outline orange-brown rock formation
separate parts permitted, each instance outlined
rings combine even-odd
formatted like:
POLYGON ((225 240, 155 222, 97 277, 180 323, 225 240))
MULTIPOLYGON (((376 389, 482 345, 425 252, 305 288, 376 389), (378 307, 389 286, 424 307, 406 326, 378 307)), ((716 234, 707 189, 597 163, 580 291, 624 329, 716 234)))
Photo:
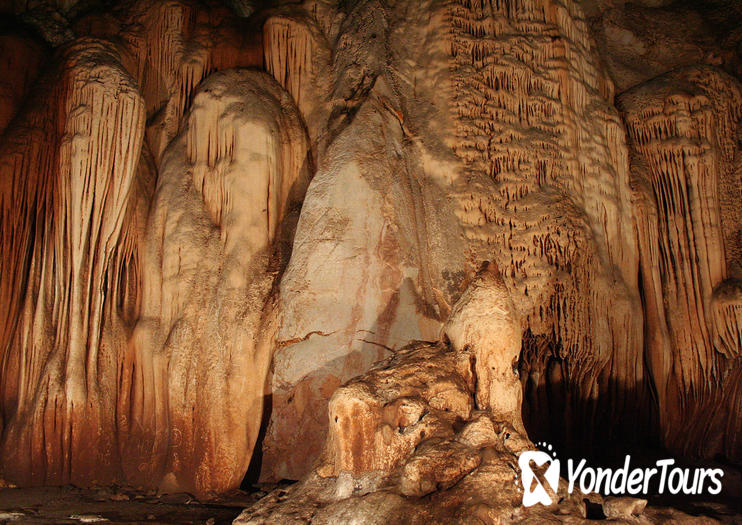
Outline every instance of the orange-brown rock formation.
POLYGON ((127 339, 118 331, 117 308, 130 299, 118 285, 125 281, 116 265, 125 246, 118 243, 129 227, 129 199, 140 161, 145 115, 144 103, 131 76, 123 69, 118 55, 107 42, 91 40, 74 43, 58 53, 57 66, 42 79, 31 110, 21 116, 6 134, 1 153, 2 267, 3 329, 0 333, 3 436, 0 451, 3 478, 26 484, 111 482, 116 465, 115 392, 119 370, 118 358, 127 339))
MULTIPOLYGON (((326 150, 319 137, 319 170, 302 212, 291 262, 282 281, 283 318, 275 361, 273 418, 266 439, 265 477, 295 477, 307 469, 318 452, 325 424, 319 417, 333 388, 366 368, 385 351, 416 338, 434 339, 460 293, 464 275, 483 260, 495 259, 515 302, 521 331, 528 335, 521 365, 528 411, 536 410, 545 391, 553 389, 555 421, 571 409, 588 437, 595 427, 610 435, 613 421, 592 422, 602 404, 633 411, 631 398, 648 398, 642 361, 642 321, 633 314, 641 308, 637 279, 639 259, 632 218, 627 148, 610 81, 603 71, 578 6, 545 1, 484 3, 464 1, 449 3, 428 2, 420 8, 424 15, 403 3, 392 9, 375 2, 362 2, 338 28, 323 22, 326 12, 308 9, 303 20, 295 15, 290 26, 296 35, 313 35, 329 26, 327 35, 310 39, 314 46, 337 39, 332 65, 325 66, 323 75, 338 78, 325 99, 333 109, 327 117, 331 143, 326 150), (352 205, 344 198, 347 190, 355 196, 352 205), (288 455, 297 446, 308 453, 288 455), (294 422, 299 421, 303 432, 294 433, 294 422)), ((285 45, 273 38, 266 45, 285 45)))
POLYGON ((740 366, 740 265, 739 234, 742 223, 740 207, 740 145, 738 140, 742 110, 742 86, 732 78, 712 67, 696 67, 669 73, 621 95, 620 104, 625 113, 632 150, 632 172, 637 195, 636 218, 641 254, 647 336, 646 357, 657 393, 663 440, 675 450, 711 456, 720 452, 738 458, 740 366))
POLYGON ((290 97, 267 75, 247 70, 213 74, 197 91, 183 131, 165 152, 151 211, 142 263, 142 310, 123 364, 118 411, 123 457, 136 459, 124 462, 126 478, 144 484, 155 478, 164 490, 223 491, 238 485, 247 469, 262 417, 264 389, 274 328, 271 294, 275 272, 273 248, 281 233, 283 219, 304 194, 311 169, 308 142, 290 97))
MULTIPOLYGON (((584 516, 584 505, 575 500, 530 514, 519 509, 512 463, 530 438, 588 454, 611 443, 613 449, 658 443, 683 456, 742 459, 742 211, 742 103, 739 7, 723 0, 675 3, 658 0, 460 0, 383 1, 123 0, 0 1, 0 12, 25 26, 0 29, 0 484, 126 484, 208 496, 238 487, 252 460, 262 480, 302 479, 289 495, 275 493, 244 516, 244 520, 461 520, 466 513, 486 521, 584 516)), ((611 500, 602 508, 613 517, 642 513, 642 502, 611 500)))
POLYGON ((238 486, 246 470, 261 421, 264 384, 270 358, 271 290, 281 254, 274 256, 274 247, 289 240, 282 221, 302 199, 312 168, 305 130, 289 96, 270 77, 257 72, 235 71, 213 76, 194 99, 182 132, 169 147, 158 172, 144 140, 145 103, 112 45, 93 40, 73 43, 57 56, 58 67, 43 79, 34 110, 19 117, 11 139, 3 145, 3 272, 13 278, 3 281, 4 312, 2 381, 3 407, 2 476, 19 484, 104 483, 119 481, 204 494, 238 486))

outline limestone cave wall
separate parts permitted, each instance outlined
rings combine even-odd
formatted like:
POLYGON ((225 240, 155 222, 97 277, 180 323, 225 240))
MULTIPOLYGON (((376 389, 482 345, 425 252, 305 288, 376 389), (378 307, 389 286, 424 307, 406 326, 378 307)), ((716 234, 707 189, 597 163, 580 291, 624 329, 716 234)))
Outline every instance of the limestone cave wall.
MULTIPOLYGON (((401 494, 415 498, 456 483, 479 467, 467 483, 482 489, 499 466, 481 450, 506 433, 514 440, 497 451, 500 462, 537 438, 588 451, 609 441, 660 445, 680 455, 742 461, 742 31, 728 21, 740 7, 710 0, 697 5, 609 0, 388 0, 276 2, 190 0, 82 2, 0 1, 0 10, 12 23, 0 27, 0 480, 21 485, 118 483, 207 496, 239 487, 251 463, 263 481, 373 475, 401 468, 401 494)), ((399 516, 418 511, 397 501, 399 516)))

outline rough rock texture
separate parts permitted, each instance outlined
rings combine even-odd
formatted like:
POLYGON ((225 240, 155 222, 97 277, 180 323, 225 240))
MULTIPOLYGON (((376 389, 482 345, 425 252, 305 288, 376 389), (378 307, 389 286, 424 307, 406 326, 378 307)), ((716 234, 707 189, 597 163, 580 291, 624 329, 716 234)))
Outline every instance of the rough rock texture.
MULTIPOLYGON (((319 109, 307 118, 309 133, 317 140, 318 170, 309 188, 298 225, 291 260, 281 283, 282 316, 274 360, 272 415, 264 444, 263 473, 264 479, 297 478, 307 471, 321 449, 327 426, 325 415, 328 399, 337 386, 369 368, 371 364, 413 339, 436 340, 443 320, 465 266, 464 254, 452 209, 438 184, 425 173, 425 146, 410 137, 400 107, 404 100, 395 92, 400 81, 396 72, 384 66, 388 29, 384 11, 374 2, 360 3, 346 19, 332 27, 322 21, 333 18, 322 10, 304 30, 288 27, 298 35, 313 35, 320 30, 335 32, 311 39, 313 47, 334 38, 340 42, 332 63, 312 74, 337 79, 325 93, 330 111, 319 109), (373 45, 370 54, 363 49, 373 45)), ((272 71, 287 71, 287 88, 302 90, 301 81, 289 80, 298 70, 280 63, 287 51, 266 46, 267 63, 272 71)), ((277 46, 291 44, 270 36, 265 42, 277 46)), ((272 31, 277 22, 269 20, 265 25, 272 31)))
MULTIPOLYGON (((631 195, 627 162, 628 154, 618 113, 612 106, 612 84, 602 71, 579 6, 570 2, 498 2, 493 5, 464 1, 454 3, 452 14, 452 47, 457 124, 454 150, 466 168, 456 187, 459 211, 471 248, 480 260, 494 255, 512 292, 526 336, 521 363, 527 418, 547 403, 559 427, 566 414, 575 422, 570 431, 592 441, 595 428, 608 437, 615 422, 605 407, 620 412, 633 409, 646 392, 643 380, 641 323, 634 314, 640 307, 636 280, 638 257, 631 221, 631 195)), ((565 435, 565 440, 581 439, 576 435, 565 435)), ((530 416, 531 420, 544 421, 542 416, 530 416)))
POLYGON ((512 329, 514 312, 508 291, 496 270, 491 267, 483 270, 456 304, 445 331, 451 343, 412 343, 366 373, 337 389, 329 404, 329 433, 324 454, 316 469, 289 492, 278 490, 245 511, 234 523, 319 523, 460 522, 476 518, 478 522, 495 523, 506 521, 554 519, 553 515, 585 516, 584 502, 567 497, 560 486, 561 501, 550 508, 540 506, 527 510, 520 506, 516 468, 518 452, 534 446, 520 430, 520 390, 512 364, 513 349, 520 347, 520 332, 512 329), (487 331, 479 331, 476 325, 483 303, 494 304, 487 331), (497 361, 508 364, 496 377, 477 375, 497 361), (500 389, 499 401, 509 405, 506 412, 490 404, 489 389, 500 389))
MULTIPOLYGON (((445 339, 437 343, 415 342, 395 352, 393 356, 336 390, 329 404, 329 434, 323 456, 313 471, 294 487, 276 490, 246 510, 233 522, 237 524, 356 523, 580 523, 588 516, 587 499, 567 493, 566 483, 560 479, 556 493, 547 487, 553 504, 523 508, 517 463, 519 452, 535 448, 522 429, 520 418, 521 393, 513 363, 513 348, 519 349, 521 333, 514 329, 516 312, 500 274, 491 264, 482 269, 455 306, 445 329, 445 339), (489 392, 498 391, 499 406, 493 406, 489 392), (483 316, 482 305, 493 305, 487 316, 483 316), (479 330, 481 318, 485 317, 488 330, 479 330), (505 367, 490 366, 501 362, 505 367)), ((655 523, 642 515, 647 501, 633 498, 604 498, 592 495, 589 504, 602 507, 603 514, 619 523, 655 523)))
MULTIPOLYGON (((296 212, 313 169, 305 128, 288 94, 269 77, 255 72, 232 73, 214 79, 195 101, 195 87, 214 70, 262 63, 262 50, 255 32, 245 35, 229 10, 188 2, 141 2, 126 2, 109 12, 91 11, 78 16, 71 6, 60 6, 78 34, 93 35, 97 39, 78 39, 58 50, 30 96, 21 102, 45 53, 33 37, 3 36, 2 126, 17 112, 0 150, 2 201, 2 269, 3 327, 0 333, 1 477, 19 484, 89 484, 119 482, 206 494, 239 486, 251 457, 260 424, 266 374, 270 360, 273 280, 287 260, 296 212)), ((12 8, 28 15, 29 5, 12 8)))
POLYGON ((318 170, 303 208, 290 263, 281 285, 283 313, 273 375, 273 413, 264 446, 263 479, 298 478, 317 456, 325 429, 321 415, 333 389, 409 339, 434 339, 466 283, 465 278, 482 260, 495 259, 512 294, 522 332, 528 334, 522 368, 528 403, 535 410, 547 388, 560 392, 553 400, 555 425, 570 404, 588 436, 596 426, 610 433, 611 420, 589 423, 598 411, 597 398, 623 412, 627 399, 648 396, 644 380, 641 320, 632 314, 641 308, 637 280, 638 254, 633 226, 627 150, 620 119, 612 103, 612 85, 603 72, 577 5, 554 2, 427 2, 415 8, 403 2, 391 7, 367 0, 347 12, 327 12, 308 2, 302 18, 294 13, 281 40, 270 18, 264 27, 268 68, 300 99, 312 93, 300 77, 301 61, 280 62, 293 49, 321 48, 323 43, 336 41, 332 63, 314 62, 312 74, 336 80, 325 95, 326 135, 311 131, 323 114, 310 114, 310 135, 317 140, 318 170))
MULTIPOLYGON (((361 474, 375 472, 390 472, 415 451, 417 460, 405 465, 401 484, 403 492, 410 495, 423 489, 409 487, 411 483, 431 485, 418 479, 421 467, 428 468, 430 463, 425 457, 428 451, 435 456, 441 452, 436 446, 429 451, 418 445, 430 438, 449 438, 455 423, 471 419, 472 409, 488 410, 495 420, 524 434, 520 413, 521 392, 513 364, 520 347, 520 330, 514 330, 513 316, 515 312, 506 287, 494 266, 486 266, 461 297, 444 329, 447 344, 418 343, 401 350, 383 364, 336 390, 329 403, 329 432, 323 465, 318 468, 319 475, 361 474), (482 305, 488 305, 488 316, 482 310, 482 305), (484 313, 486 328, 479 323, 484 313)), ((479 463, 467 456, 463 461, 471 470, 479 463)), ((446 476, 446 472, 437 472, 433 469, 426 471, 428 476, 446 476)))
MULTIPOLYGON (((616 83, 617 92, 621 92, 678 67, 703 64, 721 67, 730 72, 738 70, 740 57, 735 46, 742 35, 728 32, 718 27, 701 6, 690 3, 679 7, 643 6, 636 3, 628 3, 597 12, 591 20, 600 52, 605 61, 608 72, 616 83)), ((735 2, 728 2, 725 7, 729 11, 727 16, 738 17, 742 14, 742 8, 735 2)), ((708 6, 710 12, 718 11, 721 17, 724 9, 708 6)))
POLYGON ((104 34, 109 38, 116 35, 124 41, 123 45, 131 62, 128 66, 137 80, 148 109, 147 139, 158 162, 165 149, 177 133, 194 89, 209 73, 231 67, 261 65, 262 59, 259 46, 253 44, 254 37, 241 32, 238 23, 230 18, 231 12, 225 9, 204 9, 198 2, 182 1, 158 1, 140 0, 125 10, 124 22, 112 21, 113 28, 96 17, 85 21, 91 31, 104 34))
POLYGON ((256 72, 231 72, 213 76, 194 99, 182 132, 169 147, 158 172, 144 140, 145 103, 112 46, 101 41, 78 41, 58 53, 57 67, 42 80, 34 109, 19 117, 2 148, 3 273, 11 277, 1 283, 5 317, 2 334, 2 477, 20 484, 107 483, 118 481, 202 494, 237 487, 246 470, 261 421, 264 384, 270 360, 272 287, 282 256, 273 249, 290 242, 290 228, 284 229, 284 220, 302 198, 312 170, 308 139, 291 99, 269 76, 256 72))
POLYGON ((522 394, 520 382, 517 375, 517 364, 522 344, 520 323, 511 296, 497 268, 493 265, 488 264, 470 285, 453 308, 443 330, 445 336, 455 350, 472 352, 473 372, 476 378, 476 403, 481 410, 489 409, 498 420, 508 421, 521 434, 525 435, 521 414, 522 394))

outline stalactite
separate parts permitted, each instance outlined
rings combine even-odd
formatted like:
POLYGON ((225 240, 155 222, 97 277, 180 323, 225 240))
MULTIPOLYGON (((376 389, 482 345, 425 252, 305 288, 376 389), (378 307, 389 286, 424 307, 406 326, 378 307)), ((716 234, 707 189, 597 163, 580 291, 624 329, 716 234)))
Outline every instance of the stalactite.
POLYGON ((612 106, 612 84, 601 71, 586 25, 576 4, 539 0, 523 2, 473 3, 461 0, 450 5, 451 35, 457 135, 454 150, 471 174, 459 190, 460 216, 469 239, 482 258, 499 251, 498 262, 521 310, 524 331, 551 337, 566 365, 565 376, 587 404, 594 401, 598 374, 611 369, 613 387, 603 386, 599 396, 602 401, 628 410, 636 396, 647 396, 643 382, 641 320, 633 314, 639 307, 636 276, 638 261, 632 223, 627 151, 619 116, 612 106), (481 180, 482 190, 474 191, 470 178, 481 180))
MULTIPOLYGON (((739 284, 730 273, 738 264, 735 237, 742 224, 739 203, 738 163, 740 158, 737 130, 742 109, 742 87, 730 77, 712 68, 697 67, 680 70, 634 88, 620 97, 619 104, 624 112, 633 153, 632 172, 638 205, 635 209, 642 264, 649 371, 658 392, 663 438, 667 445, 681 452, 709 455, 732 450, 709 438, 715 431, 723 434, 729 418, 734 419, 735 407, 717 408, 713 417, 706 411, 733 369, 740 366, 739 284)), ((734 434, 725 437, 731 443, 740 438, 734 434)))
MULTIPOLYGON (((133 0, 95 9, 80 6, 68 21, 35 27, 57 43, 78 34, 96 35, 61 47, 47 65, 34 37, 0 36, 0 161, 0 484, 124 484, 208 496, 238 487, 256 445, 267 395, 273 412, 260 449, 264 481, 306 476, 287 507, 309 503, 311 519, 334 516, 327 508, 363 492, 372 502, 389 496, 405 518, 423 508, 418 499, 434 493, 441 516, 454 516, 461 503, 484 521, 509 520, 518 500, 509 463, 530 437, 549 440, 569 454, 632 438, 660 437, 675 453, 742 456, 742 258, 742 87, 711 67, 690 68, 636 85, 614 104, 614 87, 601 66, 579 0, 474 0, 364 1, 238 2, 244 19, 212 0, 133 0), (495 261, 488 275, 473 275, 484 260, 495 261)), ((639 77, 676 60, 649 64, 639 77)))
POLYGON ((293 97, 302 114, 308 114, 311 108, 311 99, 306 92, 307 86, 313 79, 313 64, 316 60, 312 37, 308 24, 301 24, 295 23, 288 19, 273 17, 267 20, 264 26, 264 48, 266 69, 293 97))
POLYGON ((107 385, 116 384, 116 346, 110 347, 102 338, 109 322, 106 312, 110 312, 107 276, 113 268, 139 155, 144 128, 144 105, 130 76, 122 68, 117 54, 107 42, 79 41, 58 52, 56 67, 42 80, 33 105, 16 122, 0 152, 2 175, 1 209, 3 254, 0 263, 1 274, 13 277, 1 284, 5 318, 0 346, 3 413, 2 456, 2 477, 24 484, 105 482, 116 478, 118 472, 112 416, 113 397, 107 385))
POLYGON ((327 92, 330 88, 328 74, 330 70, 331 54, 326 35, 320 28, 323 19, 318 17, 315 9, 313 16, 302 10, 287 8, 283 12, 269 17, 263 25, 263 47, 265 68, 292 96, 306 124, 310 138, 315 146, 321 135, 325 134, 328 115, 326 105, 316 103, 327 96, 327 92))
POLYGON ((239 26, 229 19, 229 11, 223 8, 207 10, 193 2, 160 0, 156 2, 139 0, 128 11, 122 32, 127 68, 137 80, 148 109, 148 117, 155 117, 147 132, 149 143, 158 165, 164 150, 177 133, 194 91, 198 84, 212 72, 239 66, 261 66, 263 61, 261 41, 257 37, 243 34, 239 26))

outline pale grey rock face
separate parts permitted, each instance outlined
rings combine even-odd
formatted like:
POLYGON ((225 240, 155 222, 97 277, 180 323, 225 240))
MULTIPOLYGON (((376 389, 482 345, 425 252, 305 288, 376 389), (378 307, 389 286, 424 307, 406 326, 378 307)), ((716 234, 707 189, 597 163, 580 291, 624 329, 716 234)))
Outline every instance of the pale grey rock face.
MULTIPOLYGON (((319 166, 303 206, 289 265, 281 283, 282 317, 274 365, 272 416, 264 444, 263 479, 298 478, 317 456, 326 429, 321 415, 333 389, 411 339, 435 340, 472 273, 483 260, 493 260, 501 270, 517 311, 510 329, 561 341, 564 353, 596 370, 611 366, 613 359, 635 362, 642 348, 641 321, 630 314, 639 304, 636 274, 638 259, 631 216, 628 155, 617 112, 611 105, 612 85, 601 70, 580 10, 574 5, 545 14, 537 23, 508 11, 429 2, 413 7, 403 2, 390 6, 371 1, 354 5, 349 12, 305 6, 304 17, 289 9, 278 21, 266 23, 268 69, 301 101, 316 95, 306 78, 332 79, 323 99, 327 112, 305 111, 319 166), (541 65, 537 56, 560 52, 548 35, 555 31, 576 42, 560 67, 541 65), (303 58, 303 49, 333 49, 332 60, 300 68, 284 48, 303 58), (537 55, 524 50, 521 40, 539 34, 537 55), (559 314, 563 300, 577 305, 572 315, 559 314), (512 24, 512 33, 501 34, 498 24, 512 24), (484 19, 491 21, 490 30, 477 24, 484 19)), ((642 371, 624 364, 617 365, 622 383, 640 385, 642 371)), ((542 363, 533 363, 534 389, 544 389, 542 363)), ((596 385, 585 377, 584 397, 589 398, 596 385)), ((515 347, 504 372, 521 353, 515 347)), ((565 362, 562 375, 574 375, 565 362)), ((520 388, 512 376, 510 388, 520 388)))
MULTIPOLYGON (((519 452, 534 447, 525 434, 520 417, 521 390, 513 387, 497 363, 506 364, 507 372, 513 378, 511 349, 520 345, 521 333, 512 329, 515 312, 504 282, 494 266, 488 265, 479 273, 454 307, 445 331, 450 340, 436 343, 416 342, 396 352, 394 356, 337 389, 328 405, 329 433, 323 455, 311 473, 287 492, 275 492, 242 513, 234 523, 377 523, 381 520, 412 523, 439 522, 465 523, 474 518, 486 524, 526 519, 552 520, 559 516, 585 518, 585 507, 579 498, 567 496, 563 482, 554 498, 555 505, 523 511, 515 466, 519 452), (486 297, 498 313, 491 317, 490 328, 497 329, 498 337, 476 330, 471 322, 479 316, 486 297), (491 389, 500 385, 497 402, 490 397, 491 389)), ((614 504, 611 508, 614 514, 621 513, 625 506, 614 504)))
MULTIPOLYGON (((310 136, 317 136, 318 168, 303 205, 290 262, 280 284, 282 312, 274 360, 272 416, 264 444, 263 479, 297 478, 306 472, 320 451, 327 425, 324 415, 332 390, 413 339, 436 340, 466 265, 462 234, 447 192, 449 172, 435 161, 441 157, 440 139, 428 141, 410 135, 409 126, 419 127, 426 138, 434 135, 428 129, 436 125, 434 111, 414 99, 409 121, 403 121, 401 89, 412 80, 385 66, 388 41, 390 37, 385 11, 375 2, 365 2, 339 24, 336 35, 309 36, 321 31, 321 20, 283 17, 281 34, 294 35, 299 57, 304 47, 320 48, 325 38, 338 39, 333 63, 315 63, 314 75, 338 79, 326 96, 330 112, 324 115, 325 134, 312 132, 322 114, 307 114, 310 136)), ((303 100, 312 93, 302 80, 291 77, 294 64, 281 49, 292 41, 275 36, 279 22, 269 20, 266 25, 272 47, 265 50, 273 71, 288 72, 282 81, 303 100)), ((421 79, 417 89, 431 89, 432 79, 421 79)), ((401 68, 409 67, 400 56, 395 59, 401 68)))

